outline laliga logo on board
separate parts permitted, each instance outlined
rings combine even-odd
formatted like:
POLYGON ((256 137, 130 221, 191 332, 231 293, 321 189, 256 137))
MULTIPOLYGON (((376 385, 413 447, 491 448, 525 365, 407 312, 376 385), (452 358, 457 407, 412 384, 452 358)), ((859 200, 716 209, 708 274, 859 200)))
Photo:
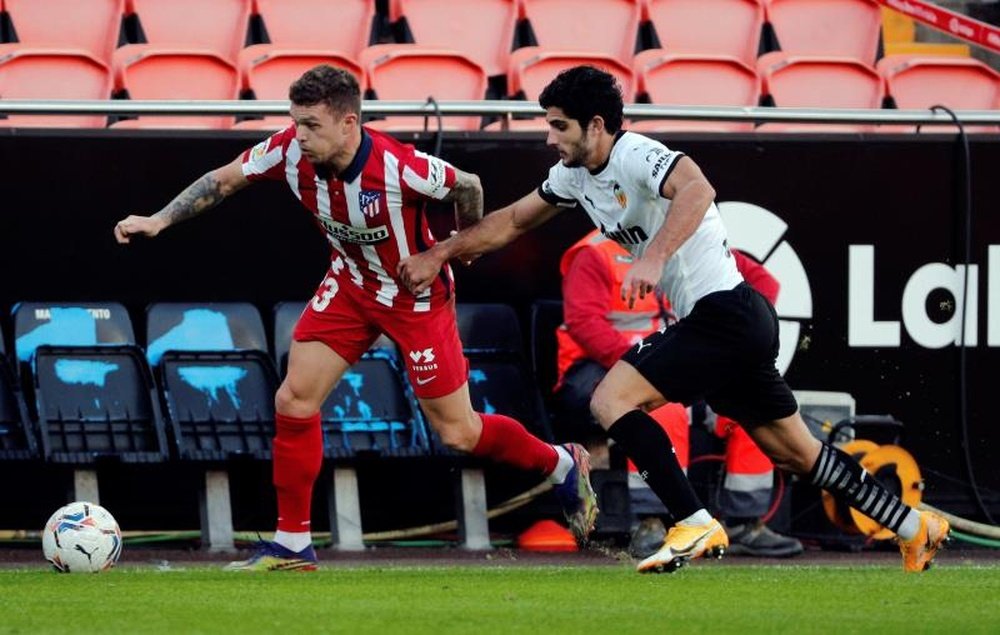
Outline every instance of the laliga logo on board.
POLYGON ((784 374, 790 365, 796 351, 803 321, 811 319, 813 313, 811 287, 805 270, 796 252, 784 238, 788 225, 774 213, 764 208, 750 203, 733 201, 717 204, 727 231, 730 247, 743 251, 762 263, 781 285, 775 309, 779 317, 779 332, 780 348, 776 363, 779 372, 784 374))

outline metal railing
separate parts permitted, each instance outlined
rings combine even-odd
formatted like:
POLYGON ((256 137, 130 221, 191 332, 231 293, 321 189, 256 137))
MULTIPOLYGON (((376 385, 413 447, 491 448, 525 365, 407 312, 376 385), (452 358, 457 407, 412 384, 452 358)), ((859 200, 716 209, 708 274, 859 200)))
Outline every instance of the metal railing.
MULTIPOLYGON (((945 112, 926 110, 782 108, 760 107, 668 106, 648 104, 630 104, 625 106, 625 117, 632 120, 654 119, 754 122, 791 122, 924 125, 933 124, 953 124, 952 117, 945 112)), ((102 115, 125 116, 160 115, 192 116, 197 115, 229 115, 250 117, 288 114, 288 101, 248 100, 214 101, 152 100, 0 100, 0 115, 102 115)), ((363 114, 370 116, 408 115, 413 116, 467 116, 474 115, 505 118, 541 116, 545 113, 535 102, 501 101, 445 101, 434 103, 418 101, 373 101, 363 101, 363 114)), ((967 125, 1000 125, 1000 110, 955 110, 960 122, 967 125)))

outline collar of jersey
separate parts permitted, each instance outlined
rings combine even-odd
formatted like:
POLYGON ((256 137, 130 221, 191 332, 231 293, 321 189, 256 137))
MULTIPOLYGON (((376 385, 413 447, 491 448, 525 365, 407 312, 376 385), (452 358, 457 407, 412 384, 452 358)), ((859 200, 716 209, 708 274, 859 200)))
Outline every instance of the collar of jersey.
POLYGON ((619 130, 615 134, 612 147, 606 160, 602 164, 595 168, 591 170, 589 170, 590 174, 595 176, 599 174, 606 168, 610 161, 611 155, 614 149, 614 146, 623 135, 627 131, 623 130, 619 130))
POLYGON ((361 142, 357 152, 348 167, 336 176, 343 182, 351 182, 356 179, 363 169, 364 165, 369 157, 372 147, 372 139, 363 127, 361 129, 361 142))

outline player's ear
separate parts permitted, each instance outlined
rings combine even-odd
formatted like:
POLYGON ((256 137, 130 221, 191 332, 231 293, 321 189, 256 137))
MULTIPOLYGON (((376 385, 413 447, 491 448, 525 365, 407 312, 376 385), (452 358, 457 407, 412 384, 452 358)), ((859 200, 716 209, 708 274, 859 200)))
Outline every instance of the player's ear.
POLYGON ((605 129, 605 123, 603 119, 600 115, 595 115, 590 121, 588 125, 588 131, 593 130, 597 135, 605 129))

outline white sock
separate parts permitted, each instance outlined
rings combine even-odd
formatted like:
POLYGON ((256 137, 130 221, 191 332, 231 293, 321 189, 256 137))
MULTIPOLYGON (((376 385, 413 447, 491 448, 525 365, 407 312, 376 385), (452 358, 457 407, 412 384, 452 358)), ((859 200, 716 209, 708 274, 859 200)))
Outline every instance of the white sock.
POLYGON ((677 525, 688 526, 698 526, 707 524, 713 520, 711 515, 703 507, 690 516, 678 522, 677 525))
POLYGON ((287 532, 279 530, 275 532, 274 541, 280 545, 292 551, 299 552, 312 544, 311 532, 287 532))
POLYGON ((549 477, 550 482, 557 485, 563 483, 574 464, 572 457, 568 451, 562 446, 557 445, 553 446, 557 453, 558 457, 557 465, 549 477))
POLYGON ((900 524, 897 534, 902 540, 912 540, 918 533, 920 525, 920 516, 918 511, 911 508, 900 524))

